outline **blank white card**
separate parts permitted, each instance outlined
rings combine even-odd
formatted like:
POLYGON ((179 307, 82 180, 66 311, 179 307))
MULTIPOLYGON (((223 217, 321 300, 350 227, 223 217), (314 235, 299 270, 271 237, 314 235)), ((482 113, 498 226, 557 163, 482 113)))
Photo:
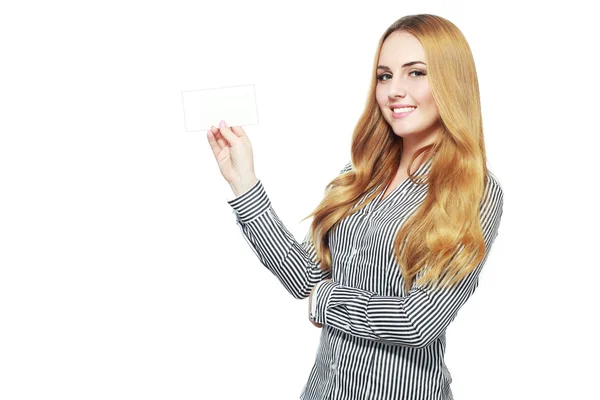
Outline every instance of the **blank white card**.
POLYGON ((185 126, 186 131, 190 132, 197 131, 208 131, 211 126, 218 127, 219 121, 225 120, 229 126, 237 126, 254 125, 258 124, 258 120, 255 91, 255 85, 247 85, 199 90, 187 91, 182 92, 184 112, 185 126))

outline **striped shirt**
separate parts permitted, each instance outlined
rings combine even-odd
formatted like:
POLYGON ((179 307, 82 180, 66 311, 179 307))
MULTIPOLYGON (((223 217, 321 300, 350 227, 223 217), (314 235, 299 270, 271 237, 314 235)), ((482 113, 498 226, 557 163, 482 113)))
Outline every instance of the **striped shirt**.
MULTIPOLYGON (((323 324, 316 359, 300 396, 301 400, 418 400, 453 399, 450 386, 452 379, 444 361, 446 342, 446 329, 478 286, 478 277, 498 232, 503 206, 503 192, 498 180, 488 171, 488 181, 480 208, 481 223, 486 249, 485 256, 472 272, 453 289, 439 289, 435 291, 413 284, 409 292, 405 292, 403 276, 393 254, 394 237, 401 225, 422 203, 427 192, 427 183, 417 184, 407 178, 380 202, 386 187, 377 186, 362 197, 359 204, 374 190, 380 190, 379 195, 362 209, 341 220, 328 233, 333 268, 323 272, 315 259, 315 249, 309 234, 299 243, 279 219, 260 179, 252 187, 232 200, 228 200, 244 237, 262 264, 276 276, 290 294, 298 299, 308 298, 313 287, 318 286, 313 294, 312 320, 323 324)), ((427 174, 431 166, 430 159, 417 169, 416 174, 427 174)), ((352 167, 349 162, 340 173, 348 172, 352 167)))

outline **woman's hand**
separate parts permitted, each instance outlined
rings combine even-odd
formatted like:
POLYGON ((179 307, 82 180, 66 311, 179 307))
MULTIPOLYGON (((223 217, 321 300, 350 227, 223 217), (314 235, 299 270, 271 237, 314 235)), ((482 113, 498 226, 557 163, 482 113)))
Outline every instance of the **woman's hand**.
POLYGON ((211 127, 207 134, 208 140, 222 175, 230 185, 236 196, 250 189, 257 181, 254 170, 253 153, 250 140, 241 126, 236 126, 231 128, 227 127, 224 121, 221 121, 220 128, 211 127))
POLYGON ((310 315, 310 314, 312 307, 312 296, 317 286, 316 284, 311 291, 310 295, 309 296, 309 321, 315 326, 319 328, 322 328, 323 325, 315 322, 311 320, 310 315))

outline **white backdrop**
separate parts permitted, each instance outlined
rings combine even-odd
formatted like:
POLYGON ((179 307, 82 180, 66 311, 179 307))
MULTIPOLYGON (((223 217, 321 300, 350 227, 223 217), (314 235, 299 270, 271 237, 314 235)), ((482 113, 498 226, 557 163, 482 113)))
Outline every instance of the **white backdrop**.
POLYGON ((124 0, 97 2, 5 2, 0 7, 0 386, 0 399, 298 399, 316 355, 320 331, 307 320, 308 300, 295 300, 257 258, 243 238, 226 199, 234 195, 217 168, 204 132, 185 132, 181 91, 249 84, 255 84, 260 125, 246 127, 254 148, 256 170, 279 216, 300 241, 310 221, 299 222, 317 206, 326 185, 350 159, 350 137, 365 103, 378 37, 395 20, 406 14, 433 13, 453 21, 471 44, 479 76, 489 168, 500 179, 505 195, 504 215, 497 238, 475 293, 448 329, 447 363, 453 378, 452 389, 456 399, 596 399, 599 351, 593 327, 598 318, 597 199, 598 100, 597 24, 588 2, 576 1, 551 5, 541 1, 504 1, 498 4, 381 1, 353 6, 346 2, 172 1, 142 3, 124 0))

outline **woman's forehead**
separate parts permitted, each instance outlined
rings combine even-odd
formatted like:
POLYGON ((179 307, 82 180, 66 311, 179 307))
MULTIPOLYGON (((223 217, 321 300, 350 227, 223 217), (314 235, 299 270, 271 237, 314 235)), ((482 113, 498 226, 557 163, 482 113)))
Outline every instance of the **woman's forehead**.
POLYGON ((418 39, 409 33, 403 32, 394 32, 385 40, 380 53, 379 63, 387 66, 391 68, 395 67, 399 67, 407 63, 414 61, 421 61, 426 63, 425 51, 418 39))

